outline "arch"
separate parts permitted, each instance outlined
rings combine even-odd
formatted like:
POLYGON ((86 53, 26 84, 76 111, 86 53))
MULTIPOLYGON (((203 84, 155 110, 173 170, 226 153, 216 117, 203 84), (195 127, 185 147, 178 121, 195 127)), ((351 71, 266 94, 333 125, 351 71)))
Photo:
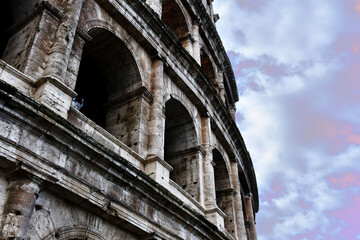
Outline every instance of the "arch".
POLYGON ((188 35, 189 35, 190 23, 189 25, 188 20, 186 17, 185 11, 180 3, 175 0, 164 0, 162 6, 162 19, 169 27, 177 37, 179 39, 180 39, 188 35))
POLYGON ((198 201, 200 201, 200 167, 199 160, 201 152, 200 151, 199 144, 193 120, 190 114, 181 102, 172 98, 165 103, 165 133, 164 156, 164 160, 170 164, 174 169, 170 174, 170 179, 176 183, 198 201))
MULTIPOLYGON (((219 150, 215 148, 212 152, 213 152, 213 161, 215 164, 214 168, 215 180, 215 188, 217 192, 221 192, 222 190, 226 190, 231 188, 231 184, 229 172, 228 168, 222 155, 219 150)), ((218 205, 220 205, 219 202, 218 205)), ((218 202, 218 197, 217 200, 218 202)))
MULTIPOLYGON (((174 91, 168 90, 172 92, 168 93, 170 92, 164 94, 164 98, 165 102, 168 102, 170 100, 177 100, 186 110, 190 117, 193 121, 195 125, 196 126, 196 121, 197 123, 196 116, 192 110, 191 110, 193 107, 189 101, 183 99, 187 99, 185 95, 181 91, 177 92, 178 91, 174 91)), ((195 130, 198 141, 201 137, 200 133, 197 128, 195 127, 195 130)), ((197 142, 197 146, 198 145, 201 143, 197 142)))
POLYGON ((9 28, 14 24, 12 9, 10 5, 11 1, 7 0, 6 0, 1 3, 0 14, 0 57, 2 60, 6 50, 7 44, 9 40, 9 36, 8 32, 9 28))
POLYGON ((73 105, 87 117, 116 137, 130 147, 139 152, 139 131, 141 120, 141 107, 142 101, 141 97, 142 81, 140 71, 135 58, 131 51, 124 42, 111 31, 103 28, 94 27, 87 32, 93 39, 85 43, 80 64, 75 90, 78 95, 73 105))
POLYGON ((200 56, 201 60, 201 66, 205 73, 208 77, 213 85, 216 87, 217 87, 217 83, 215 70, 211 59, 210 58, 208 53, 202 47, 200 56))
POLYGON ((218 206, 226 215, 224 221, 224 225, 227 231, 234 236, 236 236, 235 216, 234 201, 234 196, 235 192, 231 186, 231 181, 230 177, 229 170, 222 155, 219 150, 215 148, 212 152, 213 152, 214 171, 216 196, 216 202, 218 206))
POLYGON ((62 227, 58 229, 51 233, 46 237, 42 240, 95 240, 107 240, 101 236, 93 227, 87 226, 68 226, 66 227, 62 227))
POLYGON ((95 20, 90 20, 81 25, 81 29, 84 29, 84 31, 90 34, 95 29, 101 29, 109 31, 123 42, 130 52, 136 63, 138 71, 139 71, 142 82, 142 85, 144 85, 144 79, 146 79, 145 75, 146 75, 142 65, 143 60, 140 57, 138 53, 137 55, 136 47, 131 44, 131 40, 133 40, 131 36, 123 30, 125 32, 122 32, 122 28, 119 26, 115 26, 109 23, 102 20, 97 19, 95 20))

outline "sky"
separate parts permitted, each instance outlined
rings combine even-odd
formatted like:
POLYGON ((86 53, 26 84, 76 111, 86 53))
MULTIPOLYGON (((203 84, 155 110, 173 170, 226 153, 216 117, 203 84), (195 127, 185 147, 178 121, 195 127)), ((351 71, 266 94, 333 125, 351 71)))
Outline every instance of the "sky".
POLYGON ((214 0, 214 11, 220 15, 220 19, 216 24, 232 64, 236 78, 240 99, 237 103, 236 122, 242 134, 253 161, 256 173, 260 198, 260 209, 257 215, 258 240, 360 240, 360 0, 214 0))

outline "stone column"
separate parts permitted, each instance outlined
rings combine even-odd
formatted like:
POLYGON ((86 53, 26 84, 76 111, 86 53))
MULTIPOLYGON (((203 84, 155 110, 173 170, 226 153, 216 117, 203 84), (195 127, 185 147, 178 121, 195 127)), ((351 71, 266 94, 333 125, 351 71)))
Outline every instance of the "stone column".
POLYGON ((153 101, 151 105, 149 110, 148 133, 148 141, 147 158, 146 156, 147 163, 145 168, 145 172, 151 177, 157 181, 163 184, 168 184, 169 177, 169 173, 172 169, 171 166, 164 161, 164 148, 165 126, 165 119, 164 108, 165 106, 163 98, 164 96, 164 79, 163 75, 164 69, 164 64, 162 60, 157 56, 153 58, 151 80, 151 88, 150 90, 153 95, 153 101))
POLYGON ((67 116, 67 110, 69 109, 72 99, 76 94, 64 84, 69 60, 82 8, 83 2, 85 0, 73 0, 67 2, 67 8, 65 9, 64 16, 57 28, 53 42, 49 52, 47 65, 41 78, 35 83, 37 86, 37 90, 34 96, 36 99, 59 114, 66 118, 67 116))
POLYGON ((65 74, 66 74, 68 62, 75 36, 76 31, 78 24, 83 3, 84 0, 73 0, 67 2, 67 7, 64 13, 64 17, 60 23, 56 32, 54 41, 49 53, 47 66, 44 73, 44 77, 49 77, 54 78, 60 81, 64 81, 65 74))
POLYGON ((218 207, 216 203, 216 195, 215 180, 214 167, 215 163, 213 161, 212 144, 211 135, 210 116, 206 116, 201 118, 202 134, 202 144, 205 154, 203 163, 204 175, 204 203, 206 211, 205 215, 207 219, 218 227, 218 228, 223 229, 224 227, 224 219, 226 216, 218 207))
POLYGON ((245 225, 245 221, 243 211, 244 206, 242 206, 241 191, 241 187, 239 179, 238 170, 238 163, 235 161, 231 161, 231 178, 232 184, 235 190, 234 201, 235 214, 236 218, 237 233, 238 239, 243 240, 247 240, 246 230, 245 225))
POLYGON ((179 40, 184 48, 186 49, 191 56, 193 56, 193 46, 194 40, 191 34, 189 34, 185 36, 179 39, 179 40))
POLYGON ((2 239, 8 239, 21 240, 26 239, 26 235, 28 230, 30 221, 38 195, 42 181, 36 177, 30 175, 26 173, 24 174, 16 172, 17 176, 12 176, 9 180, 9 185, 7 189, 8 193, 7 199, 4 208, 2 228, 1 235, 2 233, 2 239))
POLYGON ((208 117, 202 117, 201 120, 203 149, 205 150, 204 165, 204 195, 205 199, 204 200, 206 209, 216 208, 216 200, 215 181, 213 157, 211 146, 211 138, 210 133, 211 129, 210 124, 210 118, 208 117))
POLYGON ((201 66, 201 53, 200 40, 199 25, 199 21, 194 21, 192 28, 193 46, 193 57, 201 66))
POLYGON ((249 196, 245 196, 244 201, 245 199, 245 204, 247 219, 249 227, 250 239, 253 240, 257 240, 257 236, 255 222, 254 214, 252 204, 252 197, 251 195, 249 196))
POLYGON ((224 75, 223 71, 219 70, 217 76, 217 86, 219 93, 220 96, 223 102, 226 103, 225 90, 223 80, 224 82, 224 75))
POLYGON ((162 4, 164 0, 146 0, 146 3, 158 14, 161 19, 162 16, 162 4))
POLYGON ((164 157, 164 136, 165 126, 164 103, 163 96, 164 98, 164 82, 163 78, 164 64, 160 57, 153 60, 152 66, 151 83, 151 88, 150 90, 153 95, 153 101, 150 107, 149 113, 148 132, 148 151, 147 158, 151 158, 156 157, 163 159, 164 157))

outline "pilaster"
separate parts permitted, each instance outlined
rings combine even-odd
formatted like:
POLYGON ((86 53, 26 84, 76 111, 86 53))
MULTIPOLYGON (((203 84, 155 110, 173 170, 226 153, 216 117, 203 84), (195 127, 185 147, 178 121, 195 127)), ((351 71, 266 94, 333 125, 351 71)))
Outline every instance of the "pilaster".
POLYGON ((201 50, 200 41, 199 24, 201 22, 197 21, 194 21, 192 27, 192 36, 194 41, 193 44, 193 56, 196 61, 201 65, 201 50))
POLYGON ((164 64, 162 60, 159 56, 155 56, 157 57, 153 57, 152 67, 151 82, 151 88, 150 90, 153 95, 153 100, 149 110, 148 133, 148 144, 145 171, 148 175, 158 182, 164 184, 169 185, 169 173, 172 169, 171 166, 164 161, 164 141, 165 125, 164 102, 163 98, 164 94, 164 64))
POLYGON ((234 206, 236 219, 237 233, 238 239, 243 240, 247 240, 247 238, 245 226, 245 222, 244 215, 243 211, 245 211, 244 206, 242 206, 241 191, 241 186, 239 181, 238 168, 238 164, 235 160, 230 162, 231 166, 231 173, 230 177, 231 177, 232 184, 235 190, 234 199, 234 206))
POLYGON ((2 237, 1 239, 8 239, 21 240, 25 239, 27 234, 30 222, 31 217, 35 206, 35 202, 41 189, 41 185, 42 181, 38 178, 27 173, 16 171, 9 176, 9 184, 7 189, 8 193, 7 199, 4 208, 2 227, 1 231, 2 237))
POLYGON ((249 226, 249 231, 250 239, 253 240, 257 240, 257 236, 255 222, 254 214, 253 210, 252 201, 252 196, 250 195, 251 196, 246 196, 244 197, 245 203, 246 212, 247 218, 247 222, 249 226))
POLYGON ((225 91, 224 82, 223 84, 224 80, 224 75, 223 71, 219 70, 217 76, 218 74, 217 79, 217 86, 219 94, 221 98, 224 103, 226 102, 225 91))
POLYGON ((42 77, 36 82, 37 88, 35 95, 34 93, 34 98, 65 118, 67 117, 67 111, 70 107, 74 94, 67 94, 72 91, 64 91, 64 87, 69 88, 64 84, 70 56, 82 8, 83 2, 85 0, 74 0, 69 2, 58 27, 55 33, 54 39, 49 51, 47 64, 42 77))
POLYGON ((205 208, 207 209, 211 209, 215 207, 216 207, 216 202, 215 181, 213 156, 211 146, 211 136, 210 132, 211 130, 210 121, 210 117, 206 116, 201 118, 202 136, 203 149, 205 150, 204 163, 204 192, 205 200, 204 198, 205 208))
POLYGON ((204 186, 203 190, 204 194, 205 215, 208 220, 214 224, 220 229, 224 229, 224 219, 227 215, 219 209, 216 203, 216 198, 214 166, 212 148, 211 149, 212 143, 211 134, 210 117, 208 116, 201 117, 202 137, 203 148, 205 152, 203 164, 204 172, 204 186))

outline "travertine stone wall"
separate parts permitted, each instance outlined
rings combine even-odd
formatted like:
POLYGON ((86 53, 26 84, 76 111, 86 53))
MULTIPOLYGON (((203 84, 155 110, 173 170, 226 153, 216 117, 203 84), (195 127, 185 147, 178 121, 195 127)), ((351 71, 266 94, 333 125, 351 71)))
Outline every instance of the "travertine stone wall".
POLYGON ((73 236, 77 231, 77 239, 82 239, 91 236, 88 232, 93 232, 103 239, 114 239, 135 240, 140 239, 119 226, 96 215, 84 209, 80 206, 75 205, 68 201, 51 192, 45 190, 40 193, 36 203, 35 210, 31 219, 28 236, 28 239, 37 240, 48 239, 46 240, 55 239, 72 239, 61 236, 61 230, 65 228, 74 228, 73 236), (80 227, 87 229, 87 231, 82 230, 80 227))
POLYGON ((257 210, 257 194, 256 181, 248 153, 231 115, 236 96, 226 56, 212 22, 211 1, 185 0, 110 1, 106 0, 32 1, 7 1, 8 6, 19 18, 14 20, 8 35, 4 28, 0 30, 7 42, 0 64, 0 193, 1 237, 7 239, 81 239, 85 236, 92 239, 256 239, 254 214, 257 210), (241 191, 248 196, 256 196, 241 202, 241 191), (246 222, 249 230, 250 237, 246 237, 245 228, 246 222))

